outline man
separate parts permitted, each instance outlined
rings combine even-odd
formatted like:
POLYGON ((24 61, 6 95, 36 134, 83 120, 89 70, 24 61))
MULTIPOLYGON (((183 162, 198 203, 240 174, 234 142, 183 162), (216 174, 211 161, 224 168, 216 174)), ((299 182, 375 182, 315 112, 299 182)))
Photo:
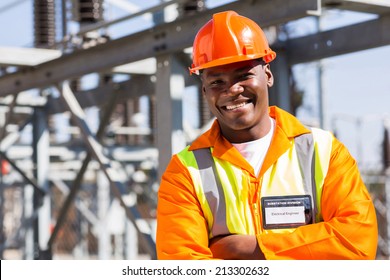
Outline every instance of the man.
POLYGON ((251 20, 230 11, 215 14, 199 31, 194 41, 192 73, 199 74, 202 82, 202 91, 212 112, 216 118, 210 130, 203 134, 184 150, 173 156, 162 178, 158 196, 157 223, 157 253, 159 259, 375 259, 377 244, 377 223, 373 204, 361 178, 355 161, 344 146, 329 132, 304 126, 292 115, 276 107, 268 107, 268 88, 273 85, 274 78, 269 63, 277 56, 270 48, 261 28, 251 20))

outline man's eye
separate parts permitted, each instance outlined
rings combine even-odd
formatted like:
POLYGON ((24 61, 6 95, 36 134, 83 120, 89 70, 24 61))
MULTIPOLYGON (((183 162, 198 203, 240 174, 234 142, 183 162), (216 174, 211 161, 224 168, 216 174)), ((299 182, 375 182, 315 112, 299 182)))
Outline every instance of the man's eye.
POLYGON ((223 81, 221 80, 217 80, 213 81, 209 84, 213 86, 218 85, 222 85, 223 83, 223 81))
POLYGON ((251 73, 245 73, 240 77, 245 78, 249 78, 253 76, 253 74, 251 73))

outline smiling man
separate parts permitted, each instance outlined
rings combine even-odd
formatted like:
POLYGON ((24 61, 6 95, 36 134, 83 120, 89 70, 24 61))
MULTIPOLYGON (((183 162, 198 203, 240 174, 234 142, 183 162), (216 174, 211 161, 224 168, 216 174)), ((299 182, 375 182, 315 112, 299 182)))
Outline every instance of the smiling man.
POLYGON ((227 140, 233 143, 239 143, 251 141, 262 138, 270 129, 270 118, 268 115, 268 87, 273 86, 273 78, 269 64, 265 64, 263 60, 259 59, 239 62, 215 67, 204 70, 201 76, 203 87, 203 91, 211 111, 218 119, 222 133, 227 140))
POLYGON ((232 11, 216 13, 199 31, 194 41, 192 73, 200 75, 203 95, 216 119, 211 128, 182 151, 173 156, 162 178, 158 196, 157 223, 157 253, 159 259, 375 259, 377 244, 377 224, 374 206, 362 180, 356 163, 347 150, 331 133, 317 128, 309 128, 300 123, 295 117, 276 107, 269 107, 268 90, 273 84, 274 78, 269 64, 277 56, 270 48, 262 30, 255 22, 232 11))

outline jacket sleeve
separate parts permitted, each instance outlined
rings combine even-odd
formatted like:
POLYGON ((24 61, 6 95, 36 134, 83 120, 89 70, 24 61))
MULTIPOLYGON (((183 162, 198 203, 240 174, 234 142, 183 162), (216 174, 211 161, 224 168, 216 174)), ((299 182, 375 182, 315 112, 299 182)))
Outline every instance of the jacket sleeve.
POLYGON ((323 222, 299 227, 291 233, 262 233, 257 236, 259 245, 267 259, 375 259, 378 239, 377 224, 375 209, 369 194, 362 180, 356 163, 342 143, 334 138, 332 146, 332 151, 328 173, 324 182, 321 205, 322 209, 323 222))
POLYGON ((157 220, 156 242, 158 259, 209 259, 213 257, 209 247, 207 224, 202 212, 193 187, 191 178, 188 171, 182 164, 177 156, 173 156, 171 161, 163 175, 158 193, 157 220))

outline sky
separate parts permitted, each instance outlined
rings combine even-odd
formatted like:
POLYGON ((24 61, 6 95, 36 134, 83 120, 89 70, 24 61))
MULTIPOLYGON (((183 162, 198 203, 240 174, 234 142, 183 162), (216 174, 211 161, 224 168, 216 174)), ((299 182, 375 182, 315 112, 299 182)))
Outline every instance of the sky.
MULTIPOLYGON (((322 87, 324 115, 324 128, 334 131, 337 136, 348 148, 352 154, 365 169, 377 169, 381 162, 381 144, 383 140, 383 124, 386 119, 390 119, 390 64, 390 46, 386 46, 325 59, 319 61, 294 66, 298 86, 306 93, 304 104, 298 112, 297 116, 303 120, 318 119, 319 98, 318 85, 318 66, 322 65, 322 87)), ((373 19, 373 15, 349 12, 326 11, 321 18, 321 26, 323 30, 333 29, 345 25, 373 19)), ((300 29, 305 29, 309 32, 318 27, 310 21, 303 25, 298 23, 300 29)))
MULTIPOLYGON (((353 156, 358 160, 360 165, 365 168, 376 168, 380 165, 383 128, 383 120, 390 117, 390 46, 382 47, 321 60, 322 72, 322 91, 324 102, 324 120, 325 128, 337 132, 337 136, 348 148, 353 156)), ((0 46, 15 47, 31 47, 33 43, 33 29, 32 0, 1 0, 0 7, 0 46)), ((318 82, 317 69, 320 62, 313 62, 294 66, 294 76, 300 89, 304 91, 304 103, 297 113, 297 117, 304 121, 319 121, 318 82)), ((354 13, 325 11, 321 20, 321 26, 323 30, 372 18, 371 16, 354 13)), ((106 3, 117 3, 117 7, 110 5, 106 14, 113 19, 124 16, 132 9, 146 5, 144 0, 106 0, 106 3)), ((126 29, 127 34, 150 26, 150 18, 143 17, 140 24, 132 24, 128 22, 118 25, 118 30, 126 29)), ((312 32, 315 27, 313 20, 304 22, 299 21, 292 24, 292 31, 299 33, 312 32)), ((218 0, 209 0, 206 4, 209 8, 233 1, 218 0)), ((151 0, 146 3, 151 6, 160 3, 159 0, 151 0)), ((69 26, 70 31, 77 31, 75 26, 69 26)), ((111 30, 115 36, 115 30, 111 30)))

